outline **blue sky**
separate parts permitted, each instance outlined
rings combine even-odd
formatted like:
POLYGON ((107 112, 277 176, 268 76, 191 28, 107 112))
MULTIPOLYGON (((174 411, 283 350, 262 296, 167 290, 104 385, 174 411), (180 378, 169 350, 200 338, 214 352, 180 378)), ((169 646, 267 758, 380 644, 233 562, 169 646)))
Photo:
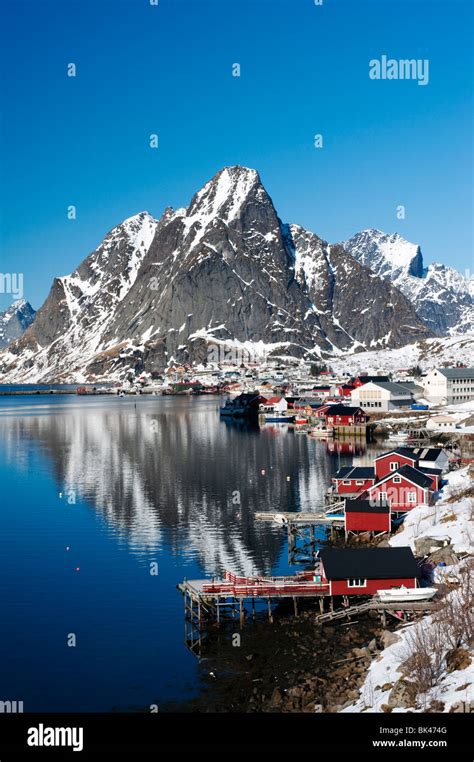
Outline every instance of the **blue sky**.
MULTIPOLYGON (((320 8, 311 0, 160 0, 157 8, 142 0, 12 0, 4 6, 0 51, 2 75, 0 83, 0 272, 24 272, 24 295, 38 308, 47 295, 53 276, 70 273, 116 223, 143 209, 159 217, 166 206, 186 206, 194 193, 224 165, 239 164, 257 168, 282 220, 302 224, 330 241, 338 241, 368 226, 394 232, 421 244, 426 261, 441 261, 461 269, 472 268, 472 4, 467 0, 325 0, 320 8), (421 86, 415 81, 374 81, 368 78, 369 61, 384 54, 392 58, 429 59, 429 85, 421 86), (149 134, 159 133, 159 149, 149 149, 149 134), (77 220, 67 220, 68 204, 77 206, 77 220), (76 78, 65 76, 68 62, 77 65, 76 78), (323 134, 324 149, 314 148, 313 135, 323 134), (232 63, 241 63, 241 78, 232 77, 232 63), (406 219, 396 219, 397 205, 406 207, 406 219)), ((0 294, 0 308, 7 306, 12 297, 0 294)))

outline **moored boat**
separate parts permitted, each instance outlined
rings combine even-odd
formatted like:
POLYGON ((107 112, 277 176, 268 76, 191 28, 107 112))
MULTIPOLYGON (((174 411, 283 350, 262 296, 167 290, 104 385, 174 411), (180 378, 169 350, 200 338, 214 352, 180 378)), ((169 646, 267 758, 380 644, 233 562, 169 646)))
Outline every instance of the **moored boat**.
POLYGON ((436 588, 408 588, 401 586, 402 587, 382 590, 377 590, 377 594, 382 602, 397 602, 420 601, 430 600, 436 594, 437 590, 436 588))

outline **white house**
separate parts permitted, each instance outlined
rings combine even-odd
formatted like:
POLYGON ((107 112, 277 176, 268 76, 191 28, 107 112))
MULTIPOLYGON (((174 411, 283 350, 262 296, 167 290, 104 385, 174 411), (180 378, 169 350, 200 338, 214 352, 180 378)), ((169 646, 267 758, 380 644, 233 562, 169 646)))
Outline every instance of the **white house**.
POLYGON ((423 380, 424 396, 431 402, 437 404, 455 404, 469 401, 474 399, 474 368, 439 368, 430 370, 423 380))
POLYGON ((430 431, 445 432, 451 432, 460 427, 458 416, 450 415, 446 414, 446 415, 431 416, 426 423, 426 429, 430 431))
POLYGON ((390 382, 372 382, 372 381, 355 388, 351 393, 351 405, 356 407, 358 406, 364 409, 377 409, 381 411, 387 411, 396 410, 403 407, 409 407, 414 401, 413 391, 401 384, 390 382))
POLYGON ((417 467, 424 468, 440 469, 443 472, 448 470, 449 466, 449 458, 448 454, 444 449, 436 447, 429 447, 425 448, 419 447, 417 448, 410 448, 418 460, 417 467))

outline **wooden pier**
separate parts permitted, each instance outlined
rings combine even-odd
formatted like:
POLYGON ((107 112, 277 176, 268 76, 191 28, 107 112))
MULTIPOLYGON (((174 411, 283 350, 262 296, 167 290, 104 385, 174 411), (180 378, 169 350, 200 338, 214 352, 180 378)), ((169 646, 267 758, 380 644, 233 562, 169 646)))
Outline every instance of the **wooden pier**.
POLYGON ((342 596, 342 606, 335 608, 333 598, 328 584, 308 582, 309 574, 302 572, 301 577, 301 584, 295 583, 295 577, 262 578, 249 584, 241 584, 238 577, 236 584, 229 584, 224 581, 211 582, 207 580, 185 580, 177 586, 183 595, 184 605, 184 641, 187 648, 198 658, 202 658, 203 646, 212 627, 218 628, 230 623, 242 631, 246 618, 256 619, 256 601, 266 604, 269 623, 274 623, 274 614, 272 606, 283 600, 292 600, 295 618, 299 616, 299 603, 304 600, 319 604, 319 613, 314 615, 315 624, 323 624, 327 622, 353 618, 370 611, 378 612, 383 626, 386 626, 387 616, 392 616, 400 622, 406 622, 414 615, 423 615, 433 610, 436 605, 435 601, 382 602, 378 597, 363 600, 359 603, 350 604, 350 599, 346 596, 342 596))
POLYGON ((335 530, 344 529, 344 516, 343 511, 344 501, 333 504, 325 513, 297 512, 255 512, 255 520, 265 522, 271 522, 277 525, 286 527, 288 538, 288 559, 290 564, 297 563, 308 563, 313 562, 317 559, 319 542, 316 536, 316 527, 321 526, 326 526, 330 528, 331 539, 334 537, 335 530))

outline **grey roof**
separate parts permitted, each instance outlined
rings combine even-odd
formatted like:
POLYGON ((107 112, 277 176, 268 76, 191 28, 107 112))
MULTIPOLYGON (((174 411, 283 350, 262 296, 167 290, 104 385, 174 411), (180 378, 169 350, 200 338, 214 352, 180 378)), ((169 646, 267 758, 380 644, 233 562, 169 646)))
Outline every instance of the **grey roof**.
POLYGON ((362 499, 345 500, 345 513, 361 513, 359 512, 374 514, 390 514, 390 506, 386 504, 373 505, 370 500, 362 499))
POLYGON ((474 377, 474 367, 468 368, 437 368, 437 371, 449 379, 454 379, 463 378, 470 377, 468 378, 474 377))
POLYGON ((375 469, 372 467, 363 467, 365 466, 357 467, 345 466, 340 468, 333 478, 338 479, 369 479, 375 477, 375 469))
POLYGON ((402 384, 394 382, 382 382, 374 381, 373 383, 377 386, 382 388, 391 392, 400 394, 401 393, 406 392, 407 396, 411 396, 411 390, 407 387, 402 384))
POLYGON ((364 549, 340 548, 328 548, 320 550, 320 555, 324 568, 326 578, 333 579, 365 578, 370 579, 388 579, 413 578, 418 577, 420 573, 411 549, 407 546, 397 548, 370 548, 364 549))
MULTIPOLYGON (((391 471, 375 483, 374 487, 379 485, 390 479, 395 475, 399 475, 406 478, 411 482, 422 488, 426 489, 432 487, 432 480, 424 473, 418 469, 408 465, 405 465, 395 471, 391 471)), ((369 492, 373 487, 369 487, 369 492)))
POLYGON ((443 452, 443 448, 431 447, 433 448, 423 448, 419 447, 414 449, 414 455, 418 460, 422 460, 435 461, 439 455, 443 452))

